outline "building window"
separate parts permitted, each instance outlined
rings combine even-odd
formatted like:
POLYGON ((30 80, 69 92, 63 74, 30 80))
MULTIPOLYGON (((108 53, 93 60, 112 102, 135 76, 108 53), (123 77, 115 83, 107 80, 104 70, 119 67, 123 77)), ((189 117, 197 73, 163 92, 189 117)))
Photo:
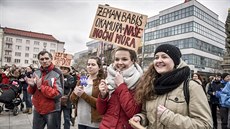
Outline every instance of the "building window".
POLYGON ((39 52, 39 48, 34 48, 34 52, 39 52))
POLYGON ((33 54, 33 58, 37 58, 37 54, 33 54))
POLYGON ((11 61, 11 57, 5 57, 4 59, 5 61, 4 62, 10 63, 11 61))
POLYGON ((7 55, 12 56, 12 52, 10 51, 5 50, 5 55, 7 55))
POLYGON ((29 57, 29 53, 25 53, 25 57, 29 57))
POLYGON ((56 44, 55 43, 51 43, 51 48, 56 48, 56 44))
POLYGON ((22 46, 16 45, 15 48, 15 50, 21 50, 22 46))
POLYGON ((15 59, 14 62, 16 63, 20 63, 20 59, 15 59))
POLYGON ((32 63, 34 64, 38 64, 38 61, 33 60, 32 63))
POLYGON ((55 50, 50 50, 50 53, 53 53, 51 54, 55 53, 55 50))
POLYGON ((47 45, 46 41, 45 43, 44 41, 43 46, 46 47, 47 45))
POLYGON ((6 43, 5 45, 5 49, 12 49, 12 44, 10 44, 6 43))
POLYGON ((25 50, 28 51, 29 51, 29 46, 26 46, 25 50))
POLYGON ((40 43, 38 41, 34 41, 34 45, 39 46, 40 43))
POLYGON ((14 40, 10 37, 6 37, 6 42, 8 42, 12 43, 13 41, 14 40))
POLYGON ((30 62, 27 60, 25 60, 25 64, 28 64, 30 62))
POLYGON ((30 45, 30 40, 26 40, 26 44, 29 45, 30 45))
POLYGON ((21 57, 19 56, 21 56, 21 52, 15 52, 15 56, 21 57))
POLYGON ((16 43, 22 43, 22 39, 16 39, 16 43))

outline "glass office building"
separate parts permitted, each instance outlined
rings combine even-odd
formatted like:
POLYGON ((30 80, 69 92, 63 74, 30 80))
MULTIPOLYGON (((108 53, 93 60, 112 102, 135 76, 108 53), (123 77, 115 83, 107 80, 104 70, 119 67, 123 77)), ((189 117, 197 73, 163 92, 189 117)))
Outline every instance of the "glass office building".
POLYGON ((223 56, 225 51, 225 39, 226 37, 225 32, 224 23, 218 20, 218 15, 206 7, 195 0, 189 1, 167 9, 159 12, 159 14, 155 16, 148 18, 147 24, 145 29, 144 40, 144 69, 153 61, 153 54, 157 46, 165 43, 172 44, 180 48, 183 55, 182 58, 186 61, 193 72, 198 72, 204 74, 222 72, 220 65, 223 60, 223 56))

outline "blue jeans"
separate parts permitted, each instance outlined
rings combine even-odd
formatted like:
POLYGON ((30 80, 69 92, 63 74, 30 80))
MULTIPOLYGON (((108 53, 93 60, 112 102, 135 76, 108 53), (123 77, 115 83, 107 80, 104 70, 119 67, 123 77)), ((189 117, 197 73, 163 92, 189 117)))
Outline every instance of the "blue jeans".
POLYGON ((70 129, 70 125, 71 115, 70 116, 71 109, 66 107, 63 107, 62 105, 61 110, 62 112, 63 110, 64 124, 64 129, 70 129))
POLYGON ((78 129, 100 129, 98 128, 89 127, 87 126, 78 124, 78 129))
POLYGON ((60 125, 61 117, 60 111, 51 112, 51 113, 43 115, 39 114, 36 110, 34 110, 33 119, 33 128, 31 129, 44 129, 45 125, 47 125, 47 129, 60 129, 60 125))
POLYGON ((25 101, 26 107, 27 108, 32 108, 32 105, 31 94, 28 93, 27 90, 23 90, 23 101, 25 101))

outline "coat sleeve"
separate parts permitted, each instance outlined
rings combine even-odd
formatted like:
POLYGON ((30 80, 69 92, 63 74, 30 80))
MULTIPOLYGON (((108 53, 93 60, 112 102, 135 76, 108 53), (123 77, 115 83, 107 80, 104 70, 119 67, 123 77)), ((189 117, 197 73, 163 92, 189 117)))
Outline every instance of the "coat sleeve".
POLYGON ((190 97, 189 107, 188 116, 184 116, 180 114, 170 111, 170 109, 166 109, 166 111, 162 114, 160 118, 160 122, 168 128, 177 129, 212 129, 213 124, 212 119, 210 108, 208 103, 207 98, 201 86, 200 86, 194 82, 190 81, 189 85, 190 97))
POLYGON ((227 82, 222 91, 228 95, 229 97, 230 95, 230 82, 227 82))
POLYGON ((104 115, 107 109, 108 101, 109 97, 108 99, 108 95, 105 99, 101 98, 100 92, 99 94, 96 102, 96 108, 98 112, 100 115, 104 115))
POLYGON ((78 102, 79 97, 73 92, 70 94, 70 100, 73 104, 77 104, 78 102))
POLYGON ((44 96, 51 99, 55 99, 62 96, 63 92, 62 86, 63 82, 61 85, 60 75, 58 78, 54 78, 54 82, 52 87, 47 84, 49 83, 45 81, 41 86, 41 91, 44 96))
POLYGON ((135 114, 140 117, 141 117, 141 119, 140 124, 145 127, 146 126, 148 125, 148 121, 146 111, 146 105, 144 104, 142 104, 142 108, 141 113, 135 114))
POLYGON ((113 92, 117 94, 118 94, 119 103, 121 106, 123 110, 129 118, 133 117, 133 115, 140 112, 141 110, 141 105, 137 104, 137 103, 134 98, 134 91, 136 90, 132 90, 132 91, 128 89, 126 84, 124 83, 122 83, 118 88, 117 87, 115 91, 113 92))

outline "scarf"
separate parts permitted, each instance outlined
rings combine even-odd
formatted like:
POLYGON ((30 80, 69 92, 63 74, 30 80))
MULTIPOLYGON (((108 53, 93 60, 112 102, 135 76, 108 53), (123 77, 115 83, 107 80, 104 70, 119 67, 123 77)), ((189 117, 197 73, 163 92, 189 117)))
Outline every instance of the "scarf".
MULTIPOLYGON (((140 66, 136 63, 132 65, 127 69, 121 72, 122 76, 123 74, 124 83, 126 83, 128 87, 128 89, 132 90, 133 89, 137 86, 135 85, 143 73, 143 72, 140 66)), ((111 95, 117 87, 115 84, 114 80, 116 73, 116 72, 112 64, 107 68, 107 75, 108 73, 106 80, 109 91, 109 98, 111 95)))
POLYGON ((184 81, 189 77, 190 73, 190 68, 187 66, 180 68, 173 70, 173 71, 162 75, 154 81, 154 88, 156 92, 157 95, 161 95, 169 92, 175 89, 176 88, 184 81))

